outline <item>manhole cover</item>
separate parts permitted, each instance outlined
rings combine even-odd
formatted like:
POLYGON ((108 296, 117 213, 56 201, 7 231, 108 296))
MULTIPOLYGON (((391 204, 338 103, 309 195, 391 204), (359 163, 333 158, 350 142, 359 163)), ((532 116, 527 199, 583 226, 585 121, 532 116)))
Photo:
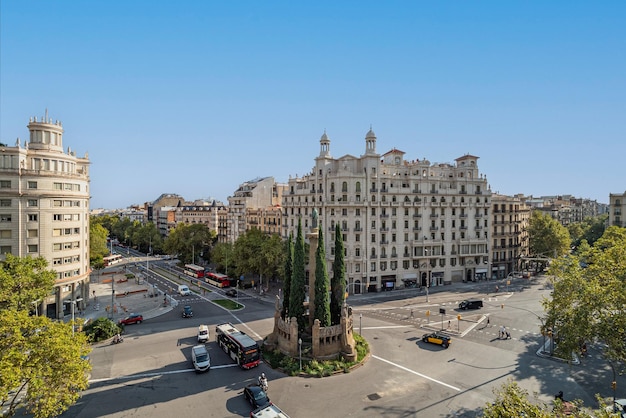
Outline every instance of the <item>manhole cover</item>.
POLYGON ((382 397, 379 394, 375 393, 373 394, 371 394, 367 396, 370 400, 374 401, 377 400, 378 400, 382 397))

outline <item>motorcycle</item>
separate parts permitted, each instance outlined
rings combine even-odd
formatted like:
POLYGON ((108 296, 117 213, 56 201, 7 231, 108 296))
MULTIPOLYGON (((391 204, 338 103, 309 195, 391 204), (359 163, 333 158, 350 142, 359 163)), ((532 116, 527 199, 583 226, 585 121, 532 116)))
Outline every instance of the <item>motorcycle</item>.
POLYGON ((113 338, 112 343, 115 344, 122 343, 124 340, 122 336, 118 334, 113 338))
POLYGON ((259 379, 258 384, 261 387, 263 391, 267 393, 268 389, 268 384, 267 379, 261 379, 263 378, 259 379))

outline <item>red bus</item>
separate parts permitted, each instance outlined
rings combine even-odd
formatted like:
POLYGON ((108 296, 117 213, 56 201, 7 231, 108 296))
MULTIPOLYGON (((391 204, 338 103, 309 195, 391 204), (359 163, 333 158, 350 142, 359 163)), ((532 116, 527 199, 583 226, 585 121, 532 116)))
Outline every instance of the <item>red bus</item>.
POLYGON ((260 349, 257 343, 249 336, 243 332, 238 330, 231 323, 224 323, 216 326, 216 339, 220 347, 243 369, 249 369, 258 366, 260 362, 260 349))
POLYGON ((230 286, 230 279, 227 275, 219 273, 213 272, 208 272, 205 276, 205 281, 208 283, 220 288, 225 288, 230 286))
POLYGON ((205 271, 204 267, 192 264, 186 264, 184 267, 184 273, 195 278, 203 278, 205 275, 205 271))
POLYGON ((103 258, 104 266, 107 267, 118 263, 122 261, 123 257, 119 254, 113 254, 103 258))

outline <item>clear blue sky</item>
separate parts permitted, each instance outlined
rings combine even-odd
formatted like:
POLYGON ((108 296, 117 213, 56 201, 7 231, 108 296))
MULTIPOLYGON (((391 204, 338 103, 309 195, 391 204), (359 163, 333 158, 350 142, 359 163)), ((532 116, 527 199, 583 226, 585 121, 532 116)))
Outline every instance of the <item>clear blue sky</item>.
POLYGON ((626 191, 626 1, 447 1, 443 2, 393 1, 52 1, 2 0, 0 4, 0 141, 13 146, 16 138, 28 139, 28 118, 43 115, 46 107, 51 118, 63 121, 65 146, 91 159, 91 208, 119 208, 156 199, 162 193, 177 193, 189 200, 210 197, 225 201, 243 181, 272 175, 279 183, 311 171, 319 151, 319 138, 326 129, 334 157, 363 154, 370 124, 377 135, 377 150, 381 155, 394 147, 406 152, 405 158, 449 162, 467 153, 481 157, 478 164, 495 193, 545 195, 566 194, 608 202, 608 194, 626 191))

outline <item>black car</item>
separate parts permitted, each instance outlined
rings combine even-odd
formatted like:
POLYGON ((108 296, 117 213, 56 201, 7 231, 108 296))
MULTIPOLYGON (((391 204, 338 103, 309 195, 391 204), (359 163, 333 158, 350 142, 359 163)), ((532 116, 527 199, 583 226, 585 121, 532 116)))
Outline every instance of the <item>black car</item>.
POLYGON ((255 385, 248 385, 244 390, 244 397, 251 405, 252 409, 256 409, 270 404, 270 400, 267 395, 265 391, 259 386, 255 385))
POLYGON ((191 306, 187 305, 186 304, 183 308, 182 313, 182 317, 185 318, 189 318, 193 317, 193 312, 191 306))
POLYGON ((225 293, 225 295, 231 297, 235 297, 237 296, 237 292, 236 290, 231 288, 232 289, 228 289, 225 293))

